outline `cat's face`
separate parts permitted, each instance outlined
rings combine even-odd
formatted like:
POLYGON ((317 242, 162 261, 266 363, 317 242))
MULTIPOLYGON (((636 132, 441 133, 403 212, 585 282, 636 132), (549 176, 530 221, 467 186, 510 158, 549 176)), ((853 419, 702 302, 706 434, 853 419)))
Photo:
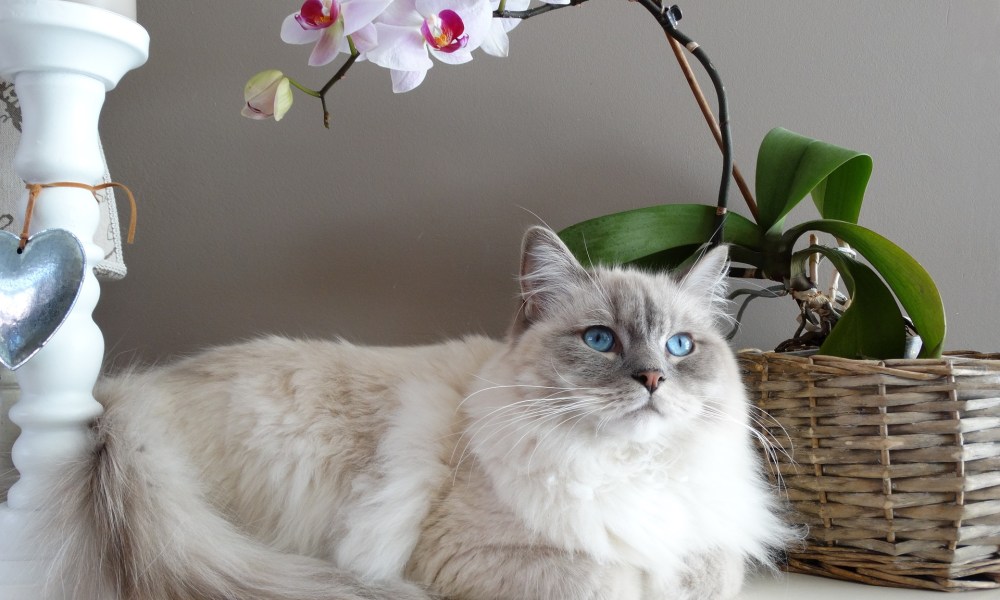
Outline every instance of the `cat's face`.
POLYGON ((550 231, 532 229, 526 238, 522 274, 523 308, 515 328, 510 360, 517 361, 521 386, 538 385, 532 401, 524 404, 525 410, 550 427, 571 427, 601 435, 622 436, 638 441, 677 436, 695 426, 700 419, 728 416, 743 401, 732 353, 718 329, 721 314, 719 303, 726 260, 725 248, 708 253, 683 279, 622 269, 584 270, 550 231))

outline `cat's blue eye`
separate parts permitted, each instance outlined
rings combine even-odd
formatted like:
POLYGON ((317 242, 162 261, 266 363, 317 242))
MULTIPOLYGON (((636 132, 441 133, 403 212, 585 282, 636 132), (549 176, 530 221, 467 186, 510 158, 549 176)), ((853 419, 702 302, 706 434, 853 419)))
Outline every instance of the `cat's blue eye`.
POLYGON ((694 349, 694 342, 692 337, 686 333, 680 333, 674 335, 667 340, 666 344, 666 348, 669 354, 678 357, 688 356, 694 349))
POLYGON ((611 329, 603 326, 592 326, 585 330, 582 336, 584 342, 591 348, 599 352, 609 352, 615 347, 615 336, 611 329))

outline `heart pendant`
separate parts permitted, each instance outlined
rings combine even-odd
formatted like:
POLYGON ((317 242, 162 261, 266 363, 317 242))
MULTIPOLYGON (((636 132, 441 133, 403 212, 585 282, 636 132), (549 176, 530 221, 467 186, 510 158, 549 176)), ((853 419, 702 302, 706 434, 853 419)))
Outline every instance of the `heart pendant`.
POLYGON ((19 368, 46 344, 66 318, 79 295, 85 273, 86 262, 84 249, 78 238, 68 231, 61 229, 49 229, 38 233, 29 238, 23 252, 17 253, 20 240, 15 234, 0 231, 0 363, 12 370, 19 368))

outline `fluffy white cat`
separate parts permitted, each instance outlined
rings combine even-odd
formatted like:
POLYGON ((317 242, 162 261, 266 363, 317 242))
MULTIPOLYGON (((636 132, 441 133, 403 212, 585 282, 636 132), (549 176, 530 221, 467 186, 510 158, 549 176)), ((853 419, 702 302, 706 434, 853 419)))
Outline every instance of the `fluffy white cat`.
POLYGON ((52 597, 135 600, 418 600, 683 600, 732 598, 741 587, 746 564, 766 564, 788 538, 751 441, 747 402, 733 355, 719 331, 727 256, 725 248, 710 251, 681 278, 617 268, 583 268, 553 232, 535 227, 524 236, 521 274, 522 304, 506 341, 472 337, 421 348, 369 348, 342 343, 269 338, 205 352, 170 365, 103 380, 96 394, 107 410, 94 427, 97 448, 88 462, 67 467, 54 502, 61 518, 47 525, 62 558, 53 577, 52 597))

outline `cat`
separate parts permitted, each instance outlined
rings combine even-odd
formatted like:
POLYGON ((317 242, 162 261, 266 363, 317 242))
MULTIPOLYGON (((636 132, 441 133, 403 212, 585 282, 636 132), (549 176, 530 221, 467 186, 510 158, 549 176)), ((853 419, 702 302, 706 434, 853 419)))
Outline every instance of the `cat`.
POLYGON ((522 247, 520 308, 504 341, 475 336, 424 347, 375 348, 335 342, 267 338, 210 350, 169 365, 102 379, 95 394, 107 410, 93 426, 96 448, 89 459, 66 467, 53 507, 61 515, 47 526, 60 545, 51 592, 85 600, 429 600, 716 600, 736 596, 748 565, 768 565, 790 536, 751 442, 748 407, 733 353, 720 333, 728 258, 725 246, 710 250, 681 277, 621 268, 583 267, 554 232, 537 226, 526 231, 522 247))

